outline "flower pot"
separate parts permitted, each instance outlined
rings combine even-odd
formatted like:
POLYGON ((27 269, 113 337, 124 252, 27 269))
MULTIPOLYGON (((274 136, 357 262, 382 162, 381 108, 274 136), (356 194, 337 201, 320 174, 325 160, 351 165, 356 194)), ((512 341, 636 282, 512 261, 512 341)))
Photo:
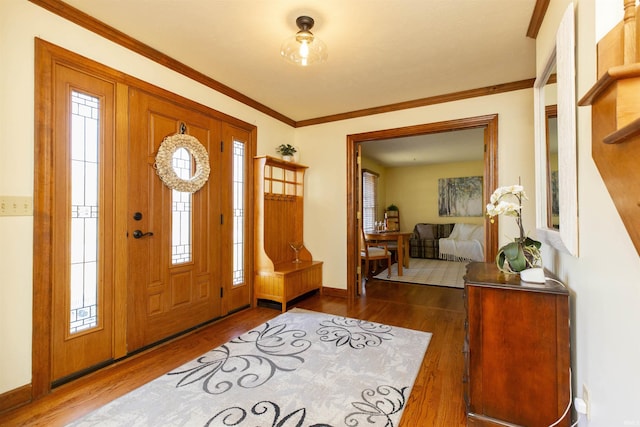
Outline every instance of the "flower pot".
POLYGON ((541 266, 541 258, 539 250, 541 243, 529 238, 517 239, 513 242, 500 248, 496 260, 496 264, 502 272, 511 274, 516 273, 529 268, 541 266))
POLYGON ((282 158, 284 161, 291 162, 293 160, 293 156, 291 155, 283 155, 282 158))

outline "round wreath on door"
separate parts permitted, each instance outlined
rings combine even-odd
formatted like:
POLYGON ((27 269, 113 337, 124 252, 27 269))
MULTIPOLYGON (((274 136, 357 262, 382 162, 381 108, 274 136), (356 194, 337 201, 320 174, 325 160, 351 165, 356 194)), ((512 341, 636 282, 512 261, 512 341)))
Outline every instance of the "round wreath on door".
POLYGON ((157 153, 154 166, 161 180, 170 188, 178 191, 194 193, 204 186, 208 179, 210 172, 209 157, 206 149, 195 137, 185 134, 177 134, 165 137, 160 146, 157 153), (174 154, 180 149, 184 149, 191 155, 195 162, 195 172, 190 178, 186 179, 179 177, 173 165, 174 154))

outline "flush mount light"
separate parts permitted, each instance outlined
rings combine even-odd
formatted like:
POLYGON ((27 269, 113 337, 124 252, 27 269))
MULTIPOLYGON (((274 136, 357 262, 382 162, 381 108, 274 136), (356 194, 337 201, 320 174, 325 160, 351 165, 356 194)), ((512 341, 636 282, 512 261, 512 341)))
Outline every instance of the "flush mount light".
POLYGON ((318 62, 322 62, 326 60, 328 55, 326 44, 313 35, 310 30, 314 25, 314 21, 311 17, 305 16, 301 16, 296 19, 296 24, 300 30, 295 35, 288 38, 284 41, 281 47, 281 55, 289 61, 297 65, 306 66, 318 62))

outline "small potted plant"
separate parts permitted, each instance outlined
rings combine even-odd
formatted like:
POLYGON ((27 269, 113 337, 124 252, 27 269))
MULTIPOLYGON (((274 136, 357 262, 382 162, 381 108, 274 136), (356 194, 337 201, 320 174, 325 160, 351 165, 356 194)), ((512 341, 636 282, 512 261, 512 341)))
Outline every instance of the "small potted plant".
POLYGON ((297 151, 297 149, 293 146, 289 144, 282 144, 276 148, 276 151, 281 155, 283 160, 287 161, 291 161, 293 157, 293 156, 297 151))
POLYGON ((394 204, 390 204, 386 209, 384 214, 385 218, 385 229, 388 231, 399 231, 399 211, 398 207, 394 204))

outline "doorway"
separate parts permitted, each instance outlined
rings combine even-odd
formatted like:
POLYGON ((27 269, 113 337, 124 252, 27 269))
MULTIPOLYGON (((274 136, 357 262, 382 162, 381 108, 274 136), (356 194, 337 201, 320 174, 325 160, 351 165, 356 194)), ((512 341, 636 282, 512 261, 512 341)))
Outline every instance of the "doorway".
MULTIPOLYGON (((498 179, 497 157, 498 137, 498 114, 487 115, 432 123, 392 129, 355 134, 347 136, 347 228, 347 292, 350 298, 355 298, 360 284, 360 276, 358 272, 359 258, 358 232, 360 225, 359 213, 360 209, 360 168, 359 155, 361 144, 371 141, 376 141, 404 137, 439 133, 478 128, 483 128, 484 149, 483 200, 488 201, 493 189, 497 187, 498 179)), ((491 224, 489 220, 485 217, 485 260, 491 260, 495 258, 497 252, 498 232, 498 223, 491 224)))

